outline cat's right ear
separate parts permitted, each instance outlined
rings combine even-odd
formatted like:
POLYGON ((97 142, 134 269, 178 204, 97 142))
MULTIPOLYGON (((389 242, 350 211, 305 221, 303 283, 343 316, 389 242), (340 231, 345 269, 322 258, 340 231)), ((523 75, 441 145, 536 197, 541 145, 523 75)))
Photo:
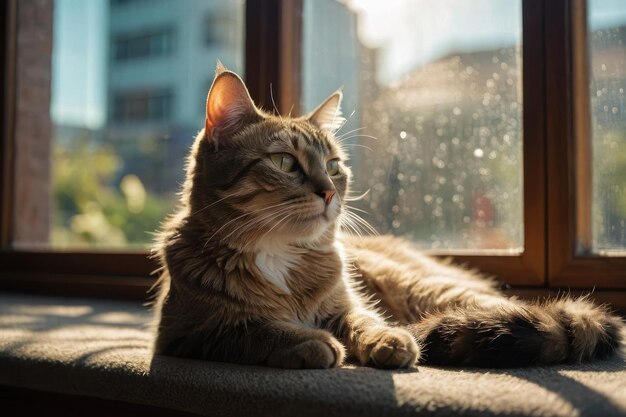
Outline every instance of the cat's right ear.
POLYGON ((242 126, 256 118, 260 117, 257 109, 252 100, 244 83, 238 75, 226 69, 222 64, 218 61, 215 77, 209 91, 206 103, 205 136, 214 145, 217 151, 220 143, 237 132, 242 126))

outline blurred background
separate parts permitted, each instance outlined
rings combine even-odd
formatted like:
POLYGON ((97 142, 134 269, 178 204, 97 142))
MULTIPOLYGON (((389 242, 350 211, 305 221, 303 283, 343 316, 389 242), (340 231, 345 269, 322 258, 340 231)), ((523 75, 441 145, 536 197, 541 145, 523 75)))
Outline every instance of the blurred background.
MULTIPOLYGON (((344 87, 346 125, 337 133, 351 154, 355 195, 370 191, 360 200, 349 204, 379 232, 406 236, 425 248, 496 250, 519 253, 523 250, 523 128, 521 0, 303 0, 301 108, 307 112, 340 86, 344 87)), ((183 175, 184 158, 204 119, 204 104, 217 59, 244 77, 245 7, 244 0, 56 0, 54 4, 50 116, 52 124, 50 216, 29 239, 17 240, 16 245, 45 245, 57 248, 145 248, 163 217, 174 209, 183 175)), ((626 7, 621 0, 590 0, 588 5, 593 178, 593 249, 599 252, 626 249, 626 122, 624 96, 626 82, 626 7)))

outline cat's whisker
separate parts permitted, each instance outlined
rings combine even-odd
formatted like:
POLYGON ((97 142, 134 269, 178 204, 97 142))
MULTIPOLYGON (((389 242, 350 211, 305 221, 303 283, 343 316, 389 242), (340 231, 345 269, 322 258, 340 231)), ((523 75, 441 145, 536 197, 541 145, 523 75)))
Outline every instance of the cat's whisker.
POLYGON ((264 216, 260 218, 253 218, 248 220, 228 235, 221 239, 221 241, 225 241, 237 232, 243 229, 247 230, 248 226, 253 223, 257 223, 256 229, 259 229, 272 222, 278 217, 283 214, 290 211, 292 207, 284 207, 277 211, 264 216))
POLYGON ((362 238, 362 232, 350 222, 348 221, 344 224, 348 229, 351 235, 356 236, 360 238, 362 238))
POLYGON ((358 222, 353 218, 349 216, 348 217, 348 218, 355 228, 358 230, 361 237, 368 234, 366 229, 358 222))
POLYGON ((348 122, 355 114, 357 110, 353 110, 350 115, 346 118, 344 118, 341 124, 333 133, 333 134, 337 134, 348 122))
POLYGON ((377 230, 368 222, 361 217, 354 213, 350 213, 351 216, 359 223, 365 228, 373 235, 377 235, 379 234, 377 230))
POLYGON ((263 236, 269 235, 268 234, 272 231, 281 223, 288 218, 294 214, 292 213, 287 212, 287 214, 280 220, 273 225, 263 236))
POLYGON ((342 138, 346 137, 345 136, 350 134, 361 130, 366 129, 366 127, 359 127, 344 133, 342 135, 336 136, 336 140, 340 142, 342 138))
POLYGON ((354 224, 353 220, 346 216, 342 216, 340 219, 340 223, 342 227, 346 228, 350 234, 360 237, 362 237, 362 235, 360 231, 354 224))
POLYGON ((342 222, 340 225, 342 231, 350 235, 354 236, 356 235, 354 231, 346 224, 342 222))
POLYGON ((359 135, 353 135, 346 137, 342 137, 342 139, 338 142, 341 144, 346 141, 353 138, 367 138, 375 140, 380 140, 376 137, 371 135, 357 134, 359 135))
MULTIPOLYGON (((235 233, 243 229, 247 229, 252 223, 256 223, 256 229, 260 229, 273 221, 278 217, 286 212, 293 210, 291 206, 283 207, 277 211, 264 216, 260 218, 253 218, 248 220, 228 235, 221 239, 221 241, 227 240, 229 238, 235 233)), ((290 202, 280 203, 283 204, 290 204, 290 202)), ((271 206, 271 208, 276 208, 276 206, 271 206)), ((247 244, 243 247, 248 246, 247 244)))
MULTIPOLYGON (((275 219, 281 215, 285 216, 284 217, 273 225, 270 229, 262 234, 257 240, 260 241, 272 231, 276 227, 293 213, 290 213, 288 209, 285 214, 285 210, 277 214, 275 212, 275 215, 271 217, 271 221, 270 222, 275 220, 275 219)), ((242 248, 246 249, 255 242, 247 242, 242 248)))
POLYGON ((335 130, 335 134, 339 132, 348 122, 356 113, 356 110, 353 110, 350 115, 346 118, 344 118, 344 119, 340 126, 335 130))
MULTIPOLYGON (((243 228, 255 222, 260 222, 276 214, 276 212, 272 212, 259 217, 252 217, 251 219, 247 219, 232 232, 228 235, 222 238, 221 241, 225 240, 235 232, 238 230, 243 228)), ((291 207, 280 207, 285 206, 290 204, 290 202, 285 202, 278 204, 269 206, 258 210, 254 212, 248 212, 249 215, 252 215, 261 213, 271 209, 279 209, 278 212, 282 212, 284 210, 289 210, 291 207)))
POLYGON ((279 118, 282 123, 283 121, 283 120, 281 115, 276 105, 273 94, 273 87, 271 82, 270 84, 270 96, 275 112, 279 118))
POLYGON ((229 194, 213 202, 202 208, 197 210, 194 212, 190 213, 190 217, 196 215, 221 202, 229 198, 234 198, 240 196, 237 194, 229 194))
POLYGON ((378 235, 378 233, 376 229, 372 226, 365 220, 358 215, 354 213, 349 211, 345 211, 345 214, 358 224, 368 231, 372 234, 374 235, 378 235))
POLYGON ((210 241, 211 241, 213 237, 230 224, 246 216, 248 216, 252 214, 252 213, 247 212, 227 222, 218 229, 208 238, 203 247, 203 251, 207 246, 210 241))
POLYGON ((363 199, 364 197, 368 195, 371 189, 369 189, 360 195, 356 197, 351 197, 349 196, 344 198, 344 199, 346 202, 359 201, 363 199))
POLYGON ((223 225, 217 230, 213 233, 205 243, 203 249, 205 249, 210 241, 211 241, 213 237, 226 227, 236 221, 246 216, 249 216, 261 212, 283 206, 291 202, 284 202, 278 204, 269 206, 258 210, 255 212, 246 212, 239 216, 229 221, 223 225))
POLYGON ((368 211, 351 206, 350 206, 346 204, 345 207, 350 210, 355 210, 363 213, 366 214, 370 215, 370 213, 368 211))
POLYGON ((373 150, 369 147, 364 145, 358 144, 343 144, 340 146, 345 147, 360 147, 373 152, 373 150))
MULTIPOLYGON (((339 139, 342 137, 354 132, 361 130, 366 129, 365 125, 360 127, 356 128, 347 132, 344 132, 335 139, 339 139)), ((349 117, 347 120, 346 118, 346 123, 345 123, 340 127, 343 128, 349 119, 349 117)), ((350 118, 355 114, 355 111, 353 111, 350 116, 350 118)))
POLYGON ((228 198, 236 197, 233 195, 226 195, 225 197, 221 198, 210 204, 202 208, 197 210, 194 212, 189 215, 191 216, 196 215, 201 212, 225 200, 228 198))

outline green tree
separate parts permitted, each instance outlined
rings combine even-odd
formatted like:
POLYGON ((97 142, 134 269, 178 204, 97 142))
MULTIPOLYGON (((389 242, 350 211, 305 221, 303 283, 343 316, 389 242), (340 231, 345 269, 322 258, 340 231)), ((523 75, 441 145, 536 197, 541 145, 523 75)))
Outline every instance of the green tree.
POLYGON ((71 146, 55 146, 54 153, 53 192, 54 202, 52 241, 53 246, 94 246, 107 247, 132 246, 144 246, 152 240, 151 232, 158 228, 159 223, 172 206, 163 197, 152 195, 146 191, 141 180, 135 175, 129 173, 116 183, 115 179, 121 168, 121 159, 111 147, 93 145, 86 139, 81 139, 71 146))

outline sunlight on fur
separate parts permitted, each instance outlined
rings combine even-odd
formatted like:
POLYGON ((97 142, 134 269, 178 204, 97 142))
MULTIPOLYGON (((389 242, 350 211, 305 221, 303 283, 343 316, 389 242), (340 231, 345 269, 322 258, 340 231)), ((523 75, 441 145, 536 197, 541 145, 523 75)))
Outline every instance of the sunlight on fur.
POLYGON ((162 265, 155 310, 158 327, 154 349, 156 353, 182 357, 289 368, 327 368, 339 366, 347 359, 378 368, 408 368, 420 363, 456 366, 508 367, 587 361, 612 355, 620 348, 622 320, 585 298, 573 299, 564 297, 538 305, 503 296, 492 279, 425 256, 406 241, 392 236, 379 236, 348 204, 351 173, 338 131, 345 122, 340 110, 342 91, 335 92, 308 115, 300 117, 273 115, 256 107, 240 77, 219 64, 207 99, 205 127, 197 136, 186 164, 187 173, 178 210, 165 221, 154 252, 162 265))

